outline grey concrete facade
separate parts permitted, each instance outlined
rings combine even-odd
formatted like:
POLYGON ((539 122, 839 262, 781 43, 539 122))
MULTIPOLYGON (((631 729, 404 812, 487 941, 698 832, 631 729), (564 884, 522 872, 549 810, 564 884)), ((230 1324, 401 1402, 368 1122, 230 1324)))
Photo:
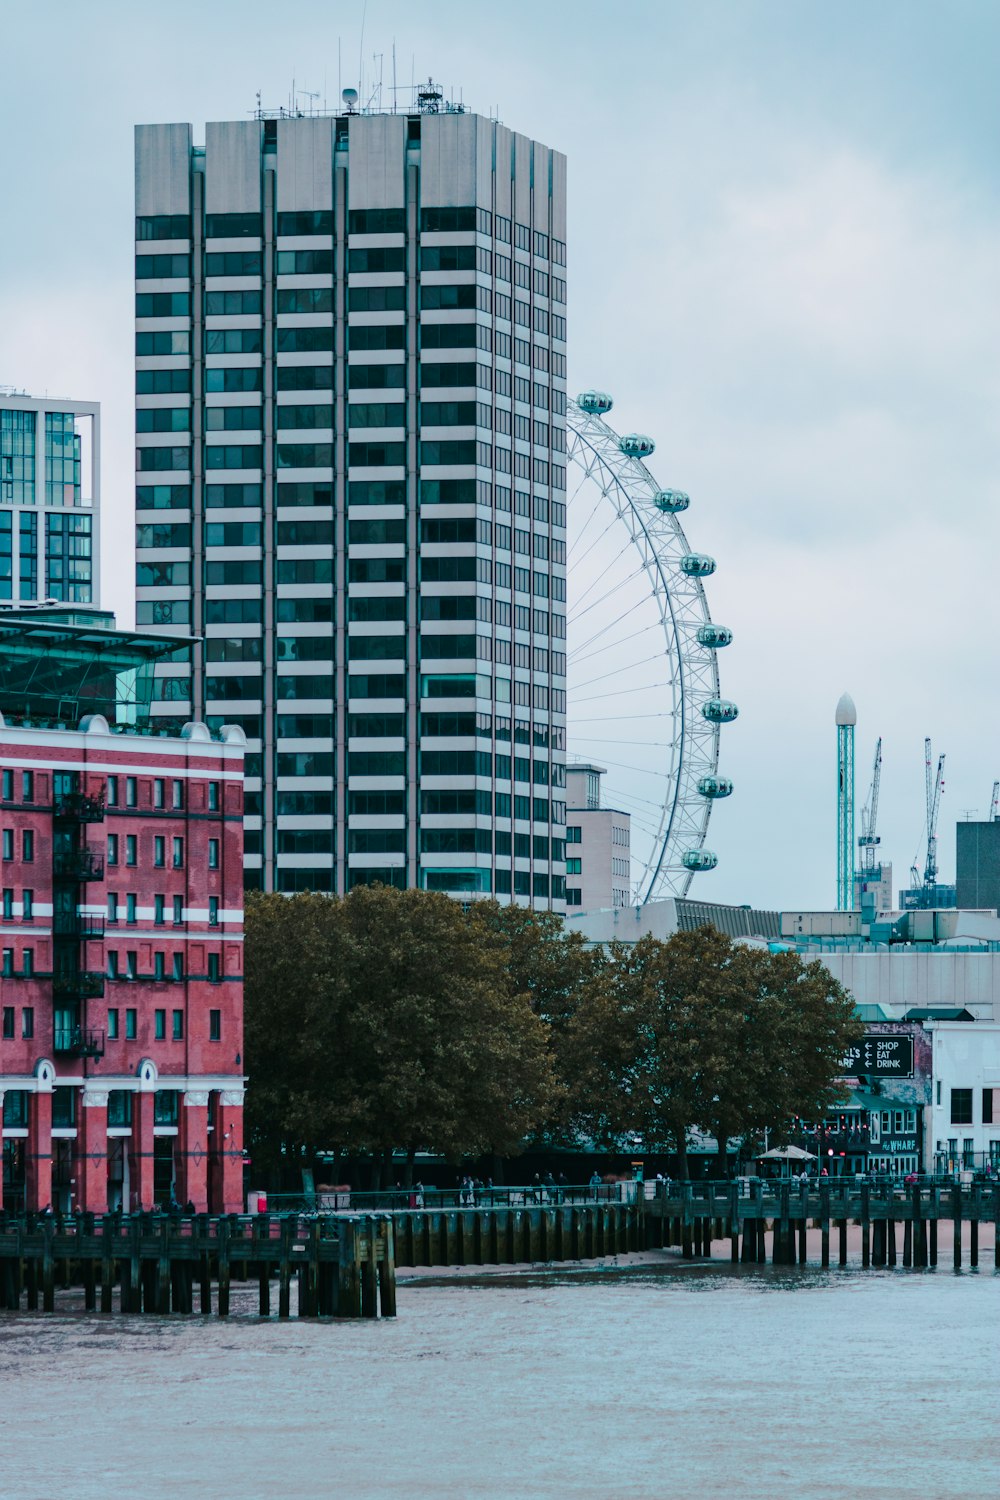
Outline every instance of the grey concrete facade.
POLYGON ((417 115, 367 114, 209 123, 201 149, 187 124, 138 126, 136 135, 138 623, 205 638, 190 664, 178 661, 161 674, 159 714, 241 722, 247 734, 247 880, 266 889, 337 889, 372 880, 563 908, 565 879, 565 157, 487 118, 447 110, 417 115))
POLYGON ((1000 910, 1000 821, 964 821, 956 824, 956 905, 961 909, 971 908, 1000 910))

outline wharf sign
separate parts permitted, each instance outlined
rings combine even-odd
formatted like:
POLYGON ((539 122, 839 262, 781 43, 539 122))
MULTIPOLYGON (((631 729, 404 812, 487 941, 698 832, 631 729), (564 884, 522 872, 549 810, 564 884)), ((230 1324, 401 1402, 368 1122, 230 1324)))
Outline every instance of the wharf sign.
POLYGON ((908 1036, 873 1035, 867 1036, 858 1046, 850 1048, 844 1056, 841 1065, 845 1076, 865 1075, 883 1077, 909 1078, 913 1076, 914 1059, 913 1038, 908 1036))

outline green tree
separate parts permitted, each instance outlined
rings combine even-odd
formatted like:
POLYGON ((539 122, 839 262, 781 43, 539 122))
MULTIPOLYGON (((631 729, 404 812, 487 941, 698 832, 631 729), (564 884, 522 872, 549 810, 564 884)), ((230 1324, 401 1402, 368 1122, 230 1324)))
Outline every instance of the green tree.
POLYGON ((329 1055, 342 1051, 347 1042, 343 1032, 345 997, 342 979, 342 929, 337 898, 308 892, 293 896, 253 893, 247 894, 245 920, 244 1054, 250 1078, 247 1096, 247 1134, 255 1159, 270 1168, 312 1154, 317 1143, 335 1148, 343 1142, 353 1110, 349 1081, 342 1072, 328 1068, 329 1055))
POLYGON ((733 942, 710 926, 679 933, 664 943, 646 937, 631 947, 613 946, 608 964, 585 985, 570 1032, 575 1120, 597 1142, 621 1145, 633 1134, 641 1137, 647 1149, 674 1149, 680 1157, 681 1176, 687 1176, 687 1131, 694 1125, 712 1134, 720 1144, 719 1168, 728 1170, 725 1144, 771 1129, 781 1133, 795 1114, 820 1114, 840 1096, 837 1077, 844 1050, 862 1034, 850 996, 819 963, 804 965, 794 953, 775 954, 733 942))
POLYGON ((579 1004, 568 1031, 566 1058, 574 1125, 599 1145, 621 1148, 638 1135, 648 1150, 671 1150, 679 1155, 681 1176, 687 1176, 688 1130, 696 1121, 701 1094, 699 1038, 705 967, 723 956, 727 940, 710 928, 698 933, 681 933, 665 943, 646 936, 633 945, 612 944, 607 963, 597 969, 582 989, 579 1004))
POLYGON ((439 1151, 454 1159, 491 1149, 514 1152, 552 1106, 553 1078, 545 1025, 533 1012, 527 996, 510 988, 501 943, 486 941, 459 904, 442 894, 374 886, 358 887, 346 897, 260 897, 247 904, 247 1056, 254 1123, 261 1140, 305 1142, 375 1157, 375 1177, 389 1170, 394 1150, 405 1150, 410 1163, 417 1149, 439 1151))
POLYGON ((549 1116, 544 1123, 544 1135, 549 1142, 565 1138, 571 1121, 568 1107, 575 1064, 569 1046, 570 1028, 583 988, 608 962, 602 947, 589 947, 582 933, 566 929, 561 915, 488 900, 474 903, 468 917, 486 945, 499 946, 510 996, 527 995, 534 1014, 544 1022, 556 1085, 551 1092, 549 1116))
POLYGON ((777 953, 732 943, 730 955, 705 978, 701 1036, 700 1098, 693 1122, 714 1136, 720 1148, 719 1162, 724 1174, 729 1166, 724 1144, 735 1138, 741 1142, 771 1130, 779 1139, 789 1131, 793 1115, 818 1118, 843 1096, 838 1077, 846 1049, 863 1035, 863 1027, 856 1017, 853 999, 819 962, 805 964, 794 952, 777 953))

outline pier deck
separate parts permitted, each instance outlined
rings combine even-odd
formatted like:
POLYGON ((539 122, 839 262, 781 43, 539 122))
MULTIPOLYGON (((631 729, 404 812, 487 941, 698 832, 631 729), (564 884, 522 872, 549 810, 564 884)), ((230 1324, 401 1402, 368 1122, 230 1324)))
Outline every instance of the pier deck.
POLYGON ((831 1264, 831 1231, 837 1235, 838 1265, 847 1265, 849 1223, 861 1227, 861 1266, 897 1265, 897 1225, 902 1225, 902 1265, 918 1267, 937 1266, 939 1223, 951 1225, 953 1265, 960 1269, 963 1256, 963 1225, 969 1228, 969 1264, 978 1267, 982 1225, 993 1225, 993 1265, 1000 1269, 1000 1185, 916 1185, 909 1188, 832 1180, 828 1183, 754 1183, 746 1194, 738 1183, 674 1184, 645 1203, 647 1246, 679 1246, 685 1259, 709 1253, 712 1241, 729 1238, 732 1262, 761 1263, 766 1259, 764 1235, 770 1226, 773 1264, 806 1264, 806 1230, 811 1223, 821 1230, 821 1266, 831 1264))

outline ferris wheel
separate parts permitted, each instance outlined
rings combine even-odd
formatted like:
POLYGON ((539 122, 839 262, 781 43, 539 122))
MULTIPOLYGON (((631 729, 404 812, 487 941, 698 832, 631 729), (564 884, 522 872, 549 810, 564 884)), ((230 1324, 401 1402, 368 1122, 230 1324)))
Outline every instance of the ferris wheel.
POLYGON ((704 845, 714 801, 731 796, 733 783, 718 773, 720 732, 739 715, 736 705, 720 696, 717 653, 732 641, 732 630, 712 622, 702 581, 716 570, 712 557, 691 550, 678 518, 691 504, 687 493, 661 487, 646 464, 656 445, 641 434, 618 435, 604 419, 614 403, 604 392, 586 391, 569 404, 567 441, 568 709, 568 763, 597 764, 608 772, 605 802, 631 814, 632 889, 637 902, 686 894, 695 873, 715 869, 718 856, 704 845))

